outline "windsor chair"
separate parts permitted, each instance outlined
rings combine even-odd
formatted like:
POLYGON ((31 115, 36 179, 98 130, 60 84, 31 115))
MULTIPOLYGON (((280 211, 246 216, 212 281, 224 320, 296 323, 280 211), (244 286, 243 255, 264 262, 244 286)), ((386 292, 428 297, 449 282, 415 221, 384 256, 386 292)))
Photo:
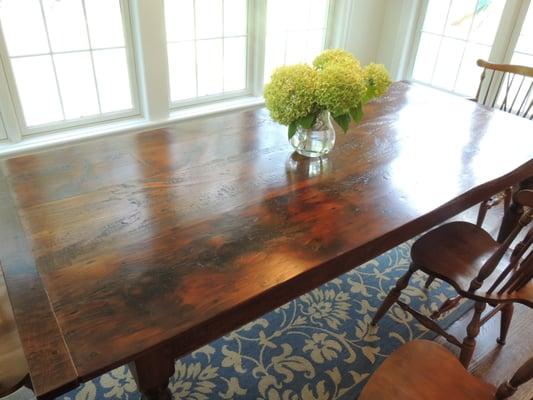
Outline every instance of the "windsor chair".
POLYGON ((472 399, 481 400, 500 400, 505 399, 513 395, 519 386, 533 378, 533 356, 521 366, 509 381, 503 383, 497 388, 469 374, 453 355, 442 346, 434 342, 425 340, 414 340, 403 345, 387 358, 369 380, 363 389, 358 400, 420 400, 424 399, 441 400, 468 400, 472 399))
POLYGON ((29 386, 28 369, 24 353, 21 346, 6 289, 3 276, 0 269, 0 398, 9 395, 24 385, 29 386))
POLYGON ((449 222, 421 236, 413 245, 411 251, 412 261, 408 271, 399 279, 378 310, 371 323, 375 325, 393 304, 397 303, 405 311, 413 315, 422 325, 436 332, 461 349, 460 358, 463 365, 467 368, 473 355, 480 326, 487 321, 498 312, 502 312, 500 335, 498 342, 504 345, 512 316, 514 302, 519 302, 533 308, 533 250, 529 251, 533 243, 533 228, 530 229, 509 256, 510 246, 521 231, 531 222, 533 214, 533 190, 520 190, 514 194, 514 201, 523 207, 521 216, 517 225, 502 243, 495 241, 491 235, 478 226, 467 222, 449 222), (441 328, 435 321, 411 308, 399 299, 402 290, 406 288, 413 273, 419 270, 445 281, 454 287, 460 296, 475 300, 474 314, 467 328, 467 335, 462 343, 458 339, 441 328), (481 316, 487 304, 494 307, 486 316, 481 316))
MULTIPOLYGON (((477 65, 483 68, 478 89, 476 94, 475 101, 483 105, 501 110, 525 118, 533 120, 533 67, 505 64, 495 64, 479 59, 477 65)), ((480 206, 477 218, 477 224, 481 226, 489 209, 503 203, 504 211, 509 207, 512 194, 511 187, 505 191, 498 194, 482 202, 480 206)))

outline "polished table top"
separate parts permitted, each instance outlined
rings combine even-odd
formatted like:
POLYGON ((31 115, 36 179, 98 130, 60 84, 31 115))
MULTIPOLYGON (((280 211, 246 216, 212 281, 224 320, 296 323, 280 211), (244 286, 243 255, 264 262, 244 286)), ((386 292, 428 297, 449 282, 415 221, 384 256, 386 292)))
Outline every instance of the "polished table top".
POLYGON ((233 112, 179 123, 173 126, 139 134, 116 136, 1 161, 0 187, 0 259, 37 396, 59 392, 165 344, 177 357, 235 328, 441 222, 507 186, 533 175, 533 122, 498 111, 493 112, 461 98, 421 86, 402 82, 394 84, 387 95, 365 107, 365 118, 346 135, 338 134, 336 146, 327 159, 311 161, 292 156, 285 128, 272 122, 265 109, 233 112))

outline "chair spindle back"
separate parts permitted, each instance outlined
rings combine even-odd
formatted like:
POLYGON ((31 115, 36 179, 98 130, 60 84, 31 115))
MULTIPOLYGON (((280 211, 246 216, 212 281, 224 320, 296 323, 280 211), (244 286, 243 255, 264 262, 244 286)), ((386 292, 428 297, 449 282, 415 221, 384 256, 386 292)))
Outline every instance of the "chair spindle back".
POLYGON ((515 114, 518 116, 533 120, 533 67, 504 64, 495 64, 482 60, 478 60, 477 65, 483 68, 478 89, 475 100, 479 103, 494 108, 498 108, 503 111, 515 114))
MULTIPOLYGON (((509 263, 505 269, 500 274, 488 290, 488 293, 492 293, 501 285, 498 294, 509 293, 519 290, 525 286, 533 277, 533 250, 528 253, 529 249, 533 246, 533 227, 529 229, 523 240, 518 243, 511 255, 509 263)), ((478 274, 471 282, 469 290, 473 293, 482 286, 484 281, 492 274, 513 242, 524 227, 528 225, 533 219, 533 190, 528 189, 517 192, 514 196, 515 202, 523 207, 523 212, 518 224, 504 241, 483 265, 478 274)))

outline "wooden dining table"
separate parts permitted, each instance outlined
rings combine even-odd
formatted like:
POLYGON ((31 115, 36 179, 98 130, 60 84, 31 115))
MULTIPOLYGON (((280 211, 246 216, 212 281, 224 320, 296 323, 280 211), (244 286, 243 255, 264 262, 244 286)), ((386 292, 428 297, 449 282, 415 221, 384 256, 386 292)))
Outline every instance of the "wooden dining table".
POLYGON ((294 154, 287 140, 286 128, 273 122, 264 108, 234 111, 180 122, 168 127, 140 133, 113 136, 1 160, 0 186, 0 261, 35 393, 39 399, 52 398, 118 366, 129 363, 141 393, 148 399, 168 398, 168 382, 174 371, 174 360, 239 327, 446 220, 507 187, 533 176, 533 122, 499 111, 493 111, 456 96, 409 82, 396 82, 382 98, 365 105, 363 120, 338 136, 334 150, 323 159, 307 159, 294 154))

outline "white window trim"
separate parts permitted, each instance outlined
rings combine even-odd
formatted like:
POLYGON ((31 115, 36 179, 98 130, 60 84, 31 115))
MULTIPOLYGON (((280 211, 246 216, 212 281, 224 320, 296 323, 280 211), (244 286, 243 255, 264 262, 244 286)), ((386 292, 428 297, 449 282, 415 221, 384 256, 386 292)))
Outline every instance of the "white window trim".
MULTIPOLYGON (((6 95, 9 96, 12 107, 9 107, 14 115, 11 117, 17 120, 18 135, 9 136, 11 140, 17 142, 26 136, 75 128, 86 125, 112 121, 141 115, 138 96, 138 87, 136 69, 136 63, 133 48, 131 19, 130 14, 129 5, 127 0, 120 0, 121 13, 125 40, 124 46, 125 48, 129 72, 130 90, 130 94, 132 101, 132 109, 120 111, 104 113, 92 116, 47 123, 31 126, 27 126, 24 116, 21 102, 16 87, 16 83, 6 45, 4 37, 2 32, 0 32, 0 51, 1 55, 0 60, 2 65, 3 73, 4 85, 0 85, 7 87, 7 92, 0 92, 2 96, 6 95)), ((55 54, 50 48, 50 53, 45 54, 55 54)), ((82 52, 86 50, 75 51, 72 52, 82 52)))
MULTIPOLYGON (((267 3, 263 0, 247 0, 247 24, 246 35, 239 35, 235 37, 246 37, 247 42, 246 49, 246 86, 244 89, 225 92, 209 95, 199 96, 189 99, 180 100, 176 101, 172 101, 169 93, 168 103, 171 112, 175 110, 196 105, 200 105, 227 99, 231 99, 246 96, 251 96, 254 92, 254 70, 253 66, 256 61, 255 43, 253 39, 255 34, 257 20, 260 19, 260 14, 255 12, 255 7, 260 7, 260 3, 267 3)), ((223 35, 212 39, 219 39, 223 40, 227 37, 223 35)), ((195 49, 197 49, 197 43, 198 39, 194 37, 195 49)), ((168 42, 165 36, 165 45, 168 46, 168 43, 176 43, 174 42, 168 42)))
MULTIPOLYGON (((531 0, 525 0, 521 1, 515 0, 506 0, 501 20, 496 33, 494 42, 492 46, 488 61, 499 63, 508 63, 512 56, 531 0)), ((412 76, 426 12, 428 6, 429 0, 422 0, 419 5, 413 37, 412 44, 409 50, 409 55, 406 61, 406 71, 405 76, 409 79, 420 84, 433 87, 427 83, 415 80, 412 76)), ((462 96, 456 93, 439 87, 438 89, 455 95, 462 96)))
POLYGON ((118 134, 138 133, 146 130, 160 128, 170 126, 178 122, 205 116, 252 108, 260 107, 264 105, 264 99, 261 97, 249 96, 217 102, 208 103, 203 105, 177 110, 169 114, 167 118, 160 120, 150 120, 145 118, 119 121, 112 123, 93 125, 80 128, 62 131, 57 131, 53 133, 32 135, 30 138, 14 143, 0 140, 0 157, 8 156, 30 152, 35 150, 54 146, 70 144, 76 142, 118 134))
MULTIPOLYGON (((120 0, 125 8, 123 13, 126 36, 126 47, 131 60, 132 70, 129 78, 135 78, 131 86, 132 90, 139 94, 135 98, 136 110, 129 115, 116 115, 114 119, 102 118, 91 120, 87 119, 70 124, 60 124, 27 134, 20 122, 14 107, 4 67, 0 62, 0 108, 2 109, 8 140, 0 141, 0 157, 28 152, 51 146, 56 146, 113 134, 132 133, 171 125, 179 121, 204 116, 265 105, 262 97, 266 20, 266 0, 247 0, 254 5, 248 8, 248 86, 246 90, 214 96, 205 96, 201 101, 182 102, 179 108, 174 108, 170 102, 170 92, 164 10, 164 0, 120 0)), ((325 38, 325 47, 346 47, 351 14, 354 9, 353 0, 331 0, 325 38)))

